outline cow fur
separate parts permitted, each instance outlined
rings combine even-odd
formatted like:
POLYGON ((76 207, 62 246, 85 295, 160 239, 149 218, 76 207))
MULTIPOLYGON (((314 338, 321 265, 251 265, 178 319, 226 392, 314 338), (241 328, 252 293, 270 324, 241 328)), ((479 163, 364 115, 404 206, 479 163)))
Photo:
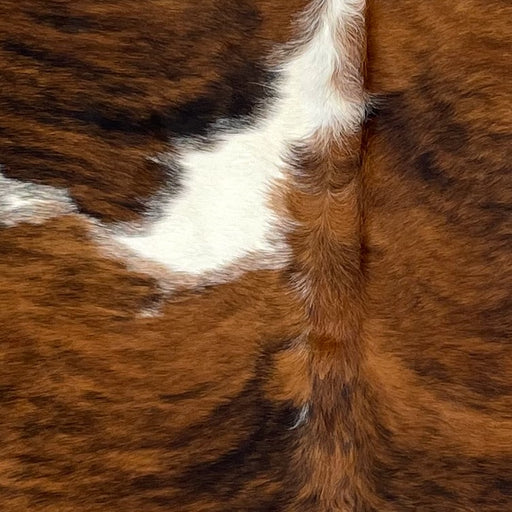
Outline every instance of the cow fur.
POLYGON ((68 1, 0 0, 0 254, 0 411, 0 506, 11 512, 269 511, 290 512, 505 511, 512 507, 512 395, 510 211, 512 185, 509 171, 511 123, 507 55, 511 8, 502 0, 393 0, 228 0, 68 1))

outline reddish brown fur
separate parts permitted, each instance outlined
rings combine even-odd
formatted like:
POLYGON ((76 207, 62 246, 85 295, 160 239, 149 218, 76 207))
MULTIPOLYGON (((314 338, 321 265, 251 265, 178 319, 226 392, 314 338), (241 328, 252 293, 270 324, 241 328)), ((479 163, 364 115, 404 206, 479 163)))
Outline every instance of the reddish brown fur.
MULTIPOLYGON (((512 398, 510 220, 510 91, 504 59, 511 9, 502 1, 457 0, 370 2, 367 9, 366 87, 372 95, 374 110, 360 133, 331 140, 323 151, 316 144, 296 154, 297 177, 286 198, 287 209, 299 226, 289 237, 294 260, 286 270, 251 272, 232 283, 180 293, 165 299, 161 317, 137 318, 136 313, 162 299, 157 283, 105 258, 87 237, 80 219, 65 216, 40 226, 23 225, 0 231, 0 309, 2 444, 0 448, 0 505, 9 512, 226 511, 348 512, 445 511, 501 512, 512 507, 512 398), (304 406, 309 414, 301 425, 295 422, 304 406)), ((152 114, 199 96, 219 77, 218 87, 240 61, 265 58, 275 42, 289 41, 294 17, 308 2, 200 2, 148 1, 142 10, 136 2, 48 2, 47 9, 105 24, 100 30, 71 36, 37 23, 27 12, 42 13, 41 2, 0 0, 3 37, 47 48, 113 71, 89 79, 54 65, 43 65, 5 53, 0 98, 11 98, 0 119, 0 157, 8 175, 68 186, 82 208, 104 219, 131 218, 140 211, 136 198, 147 197, 163 182, 159 171, 149 171, 144 158, 165 148, 167 131, 122 132, 63 117, 57 129, 37 117, 25 104, 44 112, 42 90, 56 95, 55 104, 76 106, 85 89, 95 101, 130 112, 142 125, 152 114), (51 173, 40 176, 38 149, 58 151, 51 173), (205 35, 198 28, 215 24, 213 6, 233 24, 205 35), (223 47, 238 59, 208 59, 208 49, 223 47), (171 63, 186 77, 178 83, 159 72, 171 63), (248 11, 259 13, 254 32, 246 33, 248 11), (192 46, 184 40, 197 34, 192 46)), ((362 46, 355 45, 349 55, 357 56, 362 46)))

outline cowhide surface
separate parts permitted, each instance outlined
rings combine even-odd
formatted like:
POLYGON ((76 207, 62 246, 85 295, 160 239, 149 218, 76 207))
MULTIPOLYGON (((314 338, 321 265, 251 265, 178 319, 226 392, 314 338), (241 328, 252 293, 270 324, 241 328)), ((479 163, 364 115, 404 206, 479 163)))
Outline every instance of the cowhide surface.
POLYGON ((13 512, 503 512, 512 510, 512 286, 511 61, 512 3, 501 0, 0 0, 0 511, 13 512))

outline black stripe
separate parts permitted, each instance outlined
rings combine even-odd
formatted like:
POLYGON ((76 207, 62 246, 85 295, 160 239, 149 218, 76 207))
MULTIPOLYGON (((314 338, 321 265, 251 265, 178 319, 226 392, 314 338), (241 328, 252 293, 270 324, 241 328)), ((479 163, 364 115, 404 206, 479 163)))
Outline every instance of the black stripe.
POLYGON ((72 15, 66 13, 62 14, 45 12, 44 13, 28 10, 24 12, 37 23, 46 25, 56 29, 63 33, 74 34, 84 32, 89 32, 95 29, 100 30, 101 26, 90 18, 89 17, 72 15))
POLYGON ((2 49, 20 56, 28 58, 45 65, 49 65, 53 68, 73 69, 80 72, 81 76, 93 79, 97 79, 99 75, 111 75, 112 71, 107 68, 100 67, 91 63, 85 62, 70 56, 71 55, 59 52, 50 51, 40 48, 35 48, 23 42, 8 39, 1 42, 2 49))
MULTIPOLYGON (((240 438, 237 444, 212 461, 195 463, 183 469, 179 477, 172 482, 172 487, 180 490, 179 503, 193 502, 202 496, 232 503, 238 497, 243 498, 245 486, 259 476, 269 483, 273 481, 284 482, 291 466, 291 459, 294 449, 294 437, 297 432, 290 429, 296 421, 298 410, 286 402, 273 402, 265 398, 264 385, 272 370, 272 361, 274 350, 262 355, 255 370, 255 377, 248 382, 240 393, 226 403, 218 407, 203 422, 189 428, 179 437, 174 439, 168 448, 175 449, 183 449, 200 439, 228 430, 240 433, 240 438)), ((268 507, 270 503, 279 510, 296 489, 287 488, 273 494, 270 501, 268 493, 251 494, 250 499, 254 511, 273 510, 268 507)), ((170 483, 160 481, 154 477, 133 483, 137 485, 150 485, 159 488, 167 487, 170 483)))
MULTIPOLYGON (((19 99, 5 98, 4 103, 8 110, 33 116, 40 122, 60 126, 64 120, 73 120, 85 125, 94 127, 102 132, 130 135, 149 135, 163 141, 170 137, 205 137, 215 122, 221 119, 234 121, 238 124, 246 122, 269 95, 269 85, 275 76, 256 63, 245 62, 241 68, 231 72, 220 81, 209 85, 203 95, 192 99, 180 105, 170 105, 157 110, 142 112, 136 109, 119 107, 105 102, 98 102, 92 97, 77 97, 73 104, 64 106, 61 99, 48 92, 43 92, 45 101, 40 101, 35 105, 19 99)), ((111 75, 113 71, 96 67, 62 54, 56 54, 30 47, 22 43, 11 41, 6 41, 1 44, 6 49, 55 67, 71 68, 87 74, 87 78, 97 81, 108 80, 104 75, 111 75)))

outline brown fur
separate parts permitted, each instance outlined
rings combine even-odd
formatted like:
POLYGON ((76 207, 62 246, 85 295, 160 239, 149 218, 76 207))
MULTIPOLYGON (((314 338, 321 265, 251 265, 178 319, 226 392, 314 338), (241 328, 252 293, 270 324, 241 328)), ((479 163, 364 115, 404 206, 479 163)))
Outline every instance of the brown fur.
MULTIPOLYGON (((0 504, 6 512, 233 511, 345 512, 446 511, 501 512, 512 508, 512 391, 510 223, 510 94, 508 65, 504 60, 511 11, 506 2, 496 0, 370 1, 367 8, 366 47, 355 38, 349 54, 356 62, 365 51, 364 87, 372 94, 372 112, 359 133, 296 151, 297 176, 287 192, 286 207, 298 226, 288 239, 294 256, 286 270, 249 272, 231 283, 181 292, 165 299, 161 316, 140 319, 136 313, 162 299, 157 283, 99 254, 78 217, 61 217, 39 226, 22 225, 0 231, 0 410, 0 504)), ((161 169, 151 168, 145 159, 167 148, 167 137, 183 130, 182 104, 197 115, 199 135, 209 120, 239 109, 252 116, 265 91, 245 85, 265 76, 264 62, 277 42, 291 41, 295 17, 308 2, 243 1, 223 2, 162 1, 134 2, 0 0, 0 77, 0 159, 8 176, 67 186, 82 210, 105 220, 134 218, 165 179, 161 169), (189 104, 197 98, 210 101, 204 109, 189 104)), ((363 93, 356 79, 350 93, 363 93)))

